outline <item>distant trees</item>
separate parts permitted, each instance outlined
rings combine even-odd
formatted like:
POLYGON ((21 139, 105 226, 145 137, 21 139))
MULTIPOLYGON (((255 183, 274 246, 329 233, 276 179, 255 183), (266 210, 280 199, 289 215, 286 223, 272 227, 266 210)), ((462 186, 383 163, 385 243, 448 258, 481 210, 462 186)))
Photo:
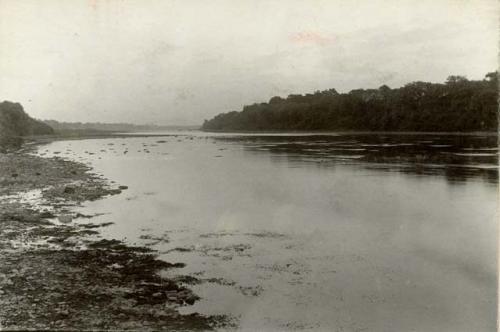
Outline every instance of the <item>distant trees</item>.
POLYGON ((245 106, 241 112, 232 112, 220 114, 205 122, 202 127, 205 130, 247 130, 251 131, 268 130, 357 130, 390 131, 484 131, 497 130, 497 118, 498 72, 487 74, 483 80, 473 81, 461 76, 449 76, 445 83, 412 82, 400 88, 392 89, 385 85, 377 89, 358 89, 340 94, 334 89, 326 90, 304 95, 292 94, 286 98, 272 97, 268 103, 261 103, 245 106))
POLYGON ((139 125, 127 123, 112 123, 90 122, 61 122, 54 120, 44 120, 43 122, 53 128, 58 133, 77 133, 82 134, 86 133, 89 134, 94 133, 92 134, 107 132, 128 132, 151 131, 176 130, 189 129, 198 129, 198 126, 179 126, 149 125, 139 125))

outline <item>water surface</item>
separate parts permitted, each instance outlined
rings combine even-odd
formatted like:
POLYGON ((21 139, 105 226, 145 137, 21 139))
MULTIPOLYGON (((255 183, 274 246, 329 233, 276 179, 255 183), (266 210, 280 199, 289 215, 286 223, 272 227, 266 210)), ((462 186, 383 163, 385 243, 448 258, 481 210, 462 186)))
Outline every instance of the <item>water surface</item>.
POLYGON ((203 282, 190 287, 203 298, 194 305, 183 308, 183 313, 230 314, 239 330, 400 331, 494 331, 496 327, 496 259, 498 180, 496 136, 420 135, 350 135, 329 134, 231 135, 190 132, 160 137, 139 137, 59 141, 40 148, 39 154, 53 155, 89 163, 99 174, 130 188, 120 195, 89 203, 80 209, 84 214, 100 214, 94 222, 116 222, 104 230, 104 235, 157 249, 166 261, 187 263, 186 268, 164 271, 169 277, 194 276, 203 282))

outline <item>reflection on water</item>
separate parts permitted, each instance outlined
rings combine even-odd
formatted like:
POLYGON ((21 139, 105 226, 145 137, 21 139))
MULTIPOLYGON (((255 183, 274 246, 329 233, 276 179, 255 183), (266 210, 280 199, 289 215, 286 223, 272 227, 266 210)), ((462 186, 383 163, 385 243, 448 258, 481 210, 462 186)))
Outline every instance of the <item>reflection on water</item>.
MULTIPOLYGON (((496 136, 418 135, 366 135, 312 136, 304 137, 300 136, 284 137, 248 137, 244 139, 245 148, 249 151, 265 151, 278 155, 277 160, 284 158, 291 163, 311 162, 323 167, 330 167, 335 164, 349 164, 369 168, 390 171, 396 171, 424 175, 443 175, 452 182, 463 180, 473 177, 481 177, 487 181, 498 182, 498 149, 496 136)), ((221 140, 241 142, 242 138, 225 137, 221 140)))
POLYGON ((496 324, 496 312, 497 156, 496 137, 481 136, 337 135, 233 135, 191 133, 157 137, 142 137, 56 142, 40 148, 39 154, 75 159, 92 165, 96 171, 119 184, 127 185, 129 189, 120 195, 89 203, 81 209, 83 214, 98 214, 94 222, 116 222, 105 230, 104 236, 118 238, 157 249, 164 260, 185 262, 187 267, 164 271, 165 275, 190 283, 196 278, 200 281, 190 286, 203 299, 182 311, 231 315, 239 330, 402 331, 493 331, 496 324))

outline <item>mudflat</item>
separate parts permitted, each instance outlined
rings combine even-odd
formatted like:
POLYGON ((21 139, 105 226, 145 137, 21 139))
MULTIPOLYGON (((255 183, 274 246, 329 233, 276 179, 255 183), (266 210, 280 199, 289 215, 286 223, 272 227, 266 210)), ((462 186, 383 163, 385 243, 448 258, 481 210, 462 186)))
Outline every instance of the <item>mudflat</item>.
POLYGON ((105 179, 97 175, 86 165, 56 157, 44 158, 30 154, 32 147, 26 146, 22 149, 6 151, 0 155, 0 329, 149 329, 170 328, 180 330, 209 329, 223 321, 224 317, 207 317, 197 314, 181 315, 178 311, 179 307, 192 304, 199 299, 197 295, 176 281, 158 275, 159 270, 181 267, 183 263, 171 263, 159 260, 152 249, 127 245, 117 240, 107 240, 99 237, 99 229, 108 225, 104 223, 91 223, 93 217, 75 213, 74 208, 83 202, 121 193, 126 187, 111 184, 105 179), (89 222, 76 224, 71 221, 80 218, 88 218, 89 222), (37 204, 30 198, 37 196, 37 204))

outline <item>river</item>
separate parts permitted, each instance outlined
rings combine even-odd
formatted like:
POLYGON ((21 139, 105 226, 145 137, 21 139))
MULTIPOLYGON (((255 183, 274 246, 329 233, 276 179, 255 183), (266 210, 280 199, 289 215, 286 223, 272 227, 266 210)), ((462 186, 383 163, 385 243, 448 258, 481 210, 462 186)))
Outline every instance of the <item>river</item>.
POLYGON ((87 203, 77 210, 84 214, 97 214, 93 222, 115 222, 103 230, 103 236, 155 248, 166 261, 186 263, 186 267, 163 271, 168 277, 191 276, 203 281, 190 287, 202 298, 196 304, 182 308, 183 313, 197 312, 207 315, 229 314, 238 330, 391 331, 492 331, 496 330, 497 259, 498 153, 496 136, 353 134, 211 134, 196 132, 167 133, 163 136, 72 140, 55 142, 39 147, 38 155, 57 156, 87 163, 98 173, 117 184, 129 186, 122 194, 87 203))

